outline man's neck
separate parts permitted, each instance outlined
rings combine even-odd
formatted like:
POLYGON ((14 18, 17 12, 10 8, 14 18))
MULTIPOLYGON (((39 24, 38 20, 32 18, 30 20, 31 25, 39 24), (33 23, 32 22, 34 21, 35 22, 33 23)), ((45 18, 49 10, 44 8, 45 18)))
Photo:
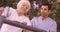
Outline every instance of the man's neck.
POLYGON ((42 20, 44 20, 49 17, 47 16, 42 16, 42 20))

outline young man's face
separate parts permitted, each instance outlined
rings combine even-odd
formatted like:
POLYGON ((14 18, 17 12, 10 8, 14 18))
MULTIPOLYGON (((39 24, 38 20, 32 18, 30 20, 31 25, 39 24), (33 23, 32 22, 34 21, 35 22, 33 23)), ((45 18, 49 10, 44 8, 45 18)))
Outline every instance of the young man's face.
POLYGON ((22 13, 22 14, 26 13, 28 8, 29 8, 29 5, 27 3, 22 3, 18 8, 17 7, 18 13, 22 13))
POLYGON ((41 16, 48 16, 49 12, 48 6, 46 5, 42 5, 40 10, 41 12, 41 16))

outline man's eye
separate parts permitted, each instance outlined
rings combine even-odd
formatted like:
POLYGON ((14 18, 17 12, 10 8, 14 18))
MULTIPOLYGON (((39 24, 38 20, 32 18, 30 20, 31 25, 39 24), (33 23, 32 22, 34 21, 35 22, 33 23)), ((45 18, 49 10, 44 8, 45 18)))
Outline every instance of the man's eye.
POLYGON ((46 10, 48 9, 43 9, 46 10))

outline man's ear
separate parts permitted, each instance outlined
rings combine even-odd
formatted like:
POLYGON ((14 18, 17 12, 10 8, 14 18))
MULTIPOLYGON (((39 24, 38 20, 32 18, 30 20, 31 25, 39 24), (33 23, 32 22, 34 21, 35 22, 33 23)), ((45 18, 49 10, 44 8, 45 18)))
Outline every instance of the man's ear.
POLYGON ((49 15, 51 12, 51 10, 49 10, 49 15))

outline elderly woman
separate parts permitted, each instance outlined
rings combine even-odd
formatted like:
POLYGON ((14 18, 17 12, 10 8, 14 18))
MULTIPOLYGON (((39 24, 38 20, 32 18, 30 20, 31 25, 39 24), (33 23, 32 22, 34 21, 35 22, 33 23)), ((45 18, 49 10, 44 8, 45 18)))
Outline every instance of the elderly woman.
MULTIPOLYGON (((26 25, 31 26, 31 24, 29 18, 23 15, 28 11, 29 11, 29 10, 31 6, 30 7, 30 2, 27 0, 24 1, 22 0, 18 2, 20 3, 17 4, 17 10, 12 11, 11 9, 10 13, 11 11, 11 15, 8 17, 6 19, 14 21, 17 21, 22 23, 26 23, 26 25)), ((1 27, 1 32, 22 32, 22 30, 24 29, 20 28, 6 24, 3 24, 2 29, 1 27)), ((28 31, 27 29, 25 32, 28 31)))

